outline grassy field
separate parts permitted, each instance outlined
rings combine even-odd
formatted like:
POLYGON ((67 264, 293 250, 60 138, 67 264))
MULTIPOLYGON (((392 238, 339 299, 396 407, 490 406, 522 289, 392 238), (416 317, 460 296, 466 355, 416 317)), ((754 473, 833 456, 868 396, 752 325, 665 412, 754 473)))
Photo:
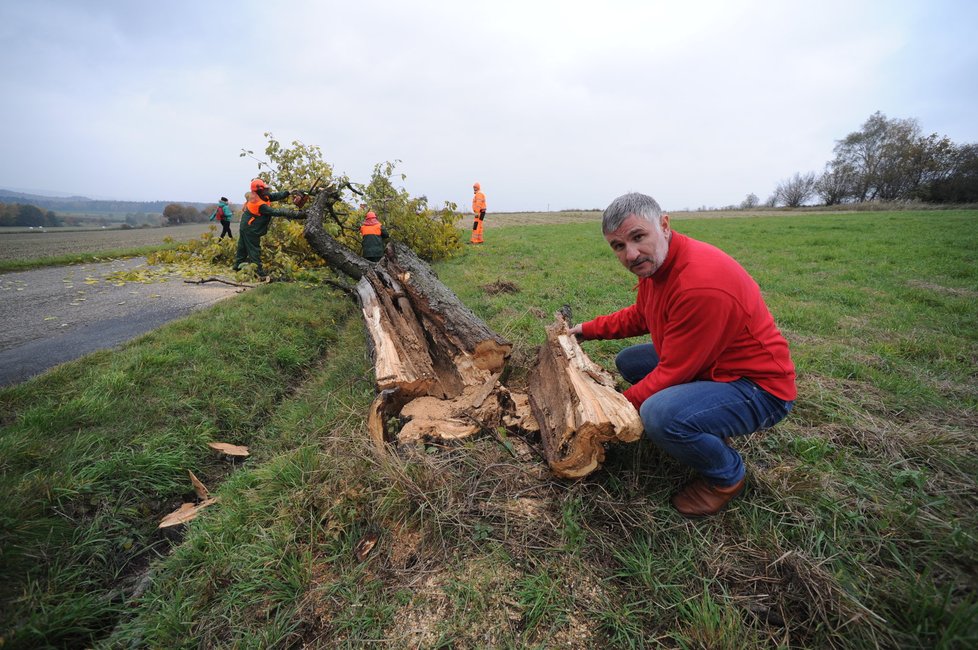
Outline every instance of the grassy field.
MULTIPOLYGON (((792 414, 775 428, 737 443, 748 466, 749 492, 719 517, 689 522, 670 509, 667 496, 687 479, 686 471, 643 442, 610 449, 605 468, 577 483, 553 480, 527 441, 511 436, 512 450, 489 438, 377 457, 370 450, 363 419, 374 392, 359 314, 349 299, 333 289, 295 284, 271 284, 150 334, 115 352, 97 353, 0 393, 0 641, 2 647, 402 647, 971 648, 978 638, 978 211, 945 211, 690 219, 677 214, 674 228, 728 250, 755 276, 790 343, 799 374, 800 395, 792 414), (194 495, 186 470, 191 470, 221 498, 184 530, 156 530, 158 519, 194 495), (247 444, 253 455, 242 463, 222 459, 205 446, 213 440, 247 444), (379 535, 376 548, 361 562, 353 549, 367 535, 379 535)), ((621 268, 600 236, 596 215, 557 225, 487 228, 487 243, 437 267, 441 279, 514 346, 510 384, 520 387, 554 310, 568 302, 579 320, 619 308, 633 300, 634 278, 621 268), (515 293, 493 291, 501 280, 515 285, 515 293)), ((586 342, 585 349, 606 368, 626 341, 586 342)))
POLYGON ((70 229, 50 228, 44 231, 5 228, 0 230, 0 272, 56 265, 96 261, 101 258, 109 258, 139 256, 168 245, 168 240, 179 242, 198 237, 214 225, 208 224, 191 224, 164 228, 104 229, 70 229))

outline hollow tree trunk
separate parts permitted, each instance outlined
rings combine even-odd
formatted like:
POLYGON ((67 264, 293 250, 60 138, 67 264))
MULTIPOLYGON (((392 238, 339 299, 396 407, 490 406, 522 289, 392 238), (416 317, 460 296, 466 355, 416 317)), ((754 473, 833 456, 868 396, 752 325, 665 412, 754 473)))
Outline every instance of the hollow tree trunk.
POLYGON ((547 328, 547 341, 539 348, 537 362, 529 376, 530 405, 540 427, 544 452, 553 473, 566 478, 578 478, 592 472, 604 462, 604 443, 636 441, 641 436, 643 426, 637 411, 625 397, 615 389, 612 376, 590 360, 574 337, 568 334, 568 321, 558 312, 555 323, 547 328))

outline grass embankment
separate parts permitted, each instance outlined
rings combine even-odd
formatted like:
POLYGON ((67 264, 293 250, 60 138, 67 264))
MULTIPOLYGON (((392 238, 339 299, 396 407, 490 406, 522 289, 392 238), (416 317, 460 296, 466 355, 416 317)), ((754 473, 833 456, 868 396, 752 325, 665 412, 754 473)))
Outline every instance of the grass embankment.
MULTIPOLYGON (((344 299, 276 285, 160 331, 114 354, 98 354, 2 394, 5 576, 4 609, 16 629, 10 645, 82 643, 91 638, 110 646, 186 647, 359 646, 373 642, 392 647, 850 647, 972 647, 978 639, 978 379, 973 371, 978 360, 978 233, 976 212, 902 213, 674 221, 676 229, 728 249, 756 277, 792 346, 801 390, 794 412, 779 426, 736 444, 747 460, 750 490, 722 515, 701 521, 682 520, 666 503, 688 473, 643 442, 611 449, 605 469, 579 482, 555 481, 523 442, 512 438, 514 453, 491 438, 382 458, 371 455, 363 424, 371 393, 358 316, 344 299), (222 500, 189 526, 182 542, 153 566, 149 588, 132 595, 147 558, 163 553, 170 537, 152 531, 155 518, 190 492, 183 469, 217 485, 227 468, 202 449, 206 440, 225 437, 257 451, 217 489, 222 500), (238 343, 218 338, 207 317, 216 313, 267 333, 238 343), (377 547, 361 563, 353 549, 366 534, 379 534, 377 547), (267 371, 221 376, 250 355, 267 371), (260 405, 242 414, 234 406, 241 395, 256 395, 260 405), (208 392, 217 378, 230 388, 222 401, 208 392), (319 349, 328 351, 321 365, 309 367, 319 349), (199 349, 181 348, 183 340, 198 340, 199 349)), ((444 281, 495 329, 515 343, 510 384, 519 387, 555 308, 569 302, 582 319, 629 304, 634 282, 608 251, 594 223, 487 230, 487 244, 437 268, 444 281)), ((584 344, 605 368, 626 341, 584 344)))
MULTIPOLYGON (((208 485, 218 484, 232 468, 204 445, 211 440, 255 445, 257 432, 313 369, 328 359, 337 335, 337 322, 347 319, 353 307, 334 291, 274 284, 158 330, 114 352, 100 352, 60 367, 32 381, 0 392, 0 575, 0 611, 4 612, 1 636, 18 647, 36 647, 46 644, 80 646, 109 633, 150 561, 166 551, 173 537, 155 529, 160 518, 193 493, 186 470, 191 470, 208 485)), ((256 457, 267 456, 267 450, 258 445, 256 457)))

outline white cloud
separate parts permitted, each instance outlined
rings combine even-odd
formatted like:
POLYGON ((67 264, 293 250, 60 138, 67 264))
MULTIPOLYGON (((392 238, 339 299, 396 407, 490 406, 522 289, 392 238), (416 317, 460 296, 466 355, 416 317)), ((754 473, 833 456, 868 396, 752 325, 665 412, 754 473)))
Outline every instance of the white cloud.
POLYGON ((978 49, 969 31, 978 9, 961 2, 827 2, 805 5, 768 0, 745 2, 496 2, 492 3, 412 2, 179 2, 160 4, 37 0, 0 6, 1 62, 9 75, 0 117, 8 127, 0 169, 0 186, 38 188, 121 198, 209 201, 221 194, 237 196, 256 170, 255 161, 237 157, 241 148, 263 150, 265 130, 280 140, 319 145, 335 168, 363 180, 377 161, 400 159, 411 192, 466 204, 472 180, 483 182, 492 210, 600 207, 625 190, 650 191, 669 209, 737 203, 750 191, 766 198, 778 181, 798 171, 821 170, 837 141, 879 109, 891 117, 917 117, 925 131, 940 131, 958 142, 978 141, 974 84, 964 83, 978 62, 978 49))

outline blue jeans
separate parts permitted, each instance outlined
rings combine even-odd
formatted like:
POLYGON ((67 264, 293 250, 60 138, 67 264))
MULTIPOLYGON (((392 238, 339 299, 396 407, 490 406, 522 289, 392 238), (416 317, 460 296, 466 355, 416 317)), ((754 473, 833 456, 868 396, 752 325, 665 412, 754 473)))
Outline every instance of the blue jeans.
MULTIPOLYGON (((768 393, 745 377, 732 382, 695 381, 666 388, 654 394, 644 401, 639 411, 648 438, 661 449, 681 463, 694 469, 711 484, 721 487, 733 486, 746 475, 741 455, 726 444, 725 438, 747 435, 776 424, 790 412, 794 402, 782 400, 768 393)), ((617 355, 616 365, 625 380, 633 384, 641 380, 655 368, 660 360, 652 344, 639 344, 624 349, 617 355)))

